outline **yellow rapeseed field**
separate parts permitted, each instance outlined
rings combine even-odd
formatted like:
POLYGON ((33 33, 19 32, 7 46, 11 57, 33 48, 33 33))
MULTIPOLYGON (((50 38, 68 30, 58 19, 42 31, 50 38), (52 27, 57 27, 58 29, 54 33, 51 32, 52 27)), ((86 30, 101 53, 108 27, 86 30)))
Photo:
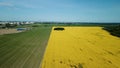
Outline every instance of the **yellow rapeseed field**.
POLYGON ((65 27, 64 26, 65 30, 61 31, 54 30, 55 27, 53 27, 50 37, 45 53, 40 67, 43 68, 120 68, 120 38, 110 35, 107 31, 103 30, 102 31, 102 27, 65 27))

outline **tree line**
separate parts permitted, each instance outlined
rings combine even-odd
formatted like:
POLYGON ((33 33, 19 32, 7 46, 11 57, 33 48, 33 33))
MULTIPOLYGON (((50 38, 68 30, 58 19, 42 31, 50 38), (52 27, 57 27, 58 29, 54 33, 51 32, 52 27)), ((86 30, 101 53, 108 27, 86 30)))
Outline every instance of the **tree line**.
POLYGON ((115 25, 117 26, 105 26, 103 29, 108 31, 111 35, 115 36, 120 37, 120 25, 115 25))
POLYGON ((17 24, 14 24, 7 23, 3 24, 0 24, 0 28, 4 28, 2 29, 7 28, 13 28, 17 26, 17 24))

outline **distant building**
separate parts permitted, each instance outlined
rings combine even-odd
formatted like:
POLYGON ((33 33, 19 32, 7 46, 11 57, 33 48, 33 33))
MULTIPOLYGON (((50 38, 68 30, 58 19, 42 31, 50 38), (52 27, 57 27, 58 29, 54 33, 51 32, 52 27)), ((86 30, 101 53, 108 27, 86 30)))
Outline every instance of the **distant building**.
POLYGON ((6 26, 4 22, 0 22, 0 30, 2 28, 6 28, 6 26))
POLYGON ((5 28, 6 26, 6 24, 9 24, 12 28, 12 26, 25 25, 30 24, 34 24, 34 22, 28 21, 0 21, 0 28, 5 28))

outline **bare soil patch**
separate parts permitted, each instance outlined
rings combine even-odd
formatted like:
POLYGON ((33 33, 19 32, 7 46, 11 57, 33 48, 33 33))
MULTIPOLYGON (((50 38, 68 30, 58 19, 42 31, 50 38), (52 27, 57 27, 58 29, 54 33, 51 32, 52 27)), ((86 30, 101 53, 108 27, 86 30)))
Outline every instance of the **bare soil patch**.
POLYGON ((0 29, 0 35, 9 34, 22 32, 23 31, 18 31, 15 29, 0 29))

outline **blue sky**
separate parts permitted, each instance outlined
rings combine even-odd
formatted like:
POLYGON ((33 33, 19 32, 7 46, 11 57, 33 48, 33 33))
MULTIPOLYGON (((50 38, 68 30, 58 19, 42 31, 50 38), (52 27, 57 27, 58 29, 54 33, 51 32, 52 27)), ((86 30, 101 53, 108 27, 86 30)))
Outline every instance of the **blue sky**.
POLYGON ((13 20, 20 21, 51 21, 68 22, 120 22, 120 0, 0 0, 0 20, 3 21, 15 21, 13 20))

